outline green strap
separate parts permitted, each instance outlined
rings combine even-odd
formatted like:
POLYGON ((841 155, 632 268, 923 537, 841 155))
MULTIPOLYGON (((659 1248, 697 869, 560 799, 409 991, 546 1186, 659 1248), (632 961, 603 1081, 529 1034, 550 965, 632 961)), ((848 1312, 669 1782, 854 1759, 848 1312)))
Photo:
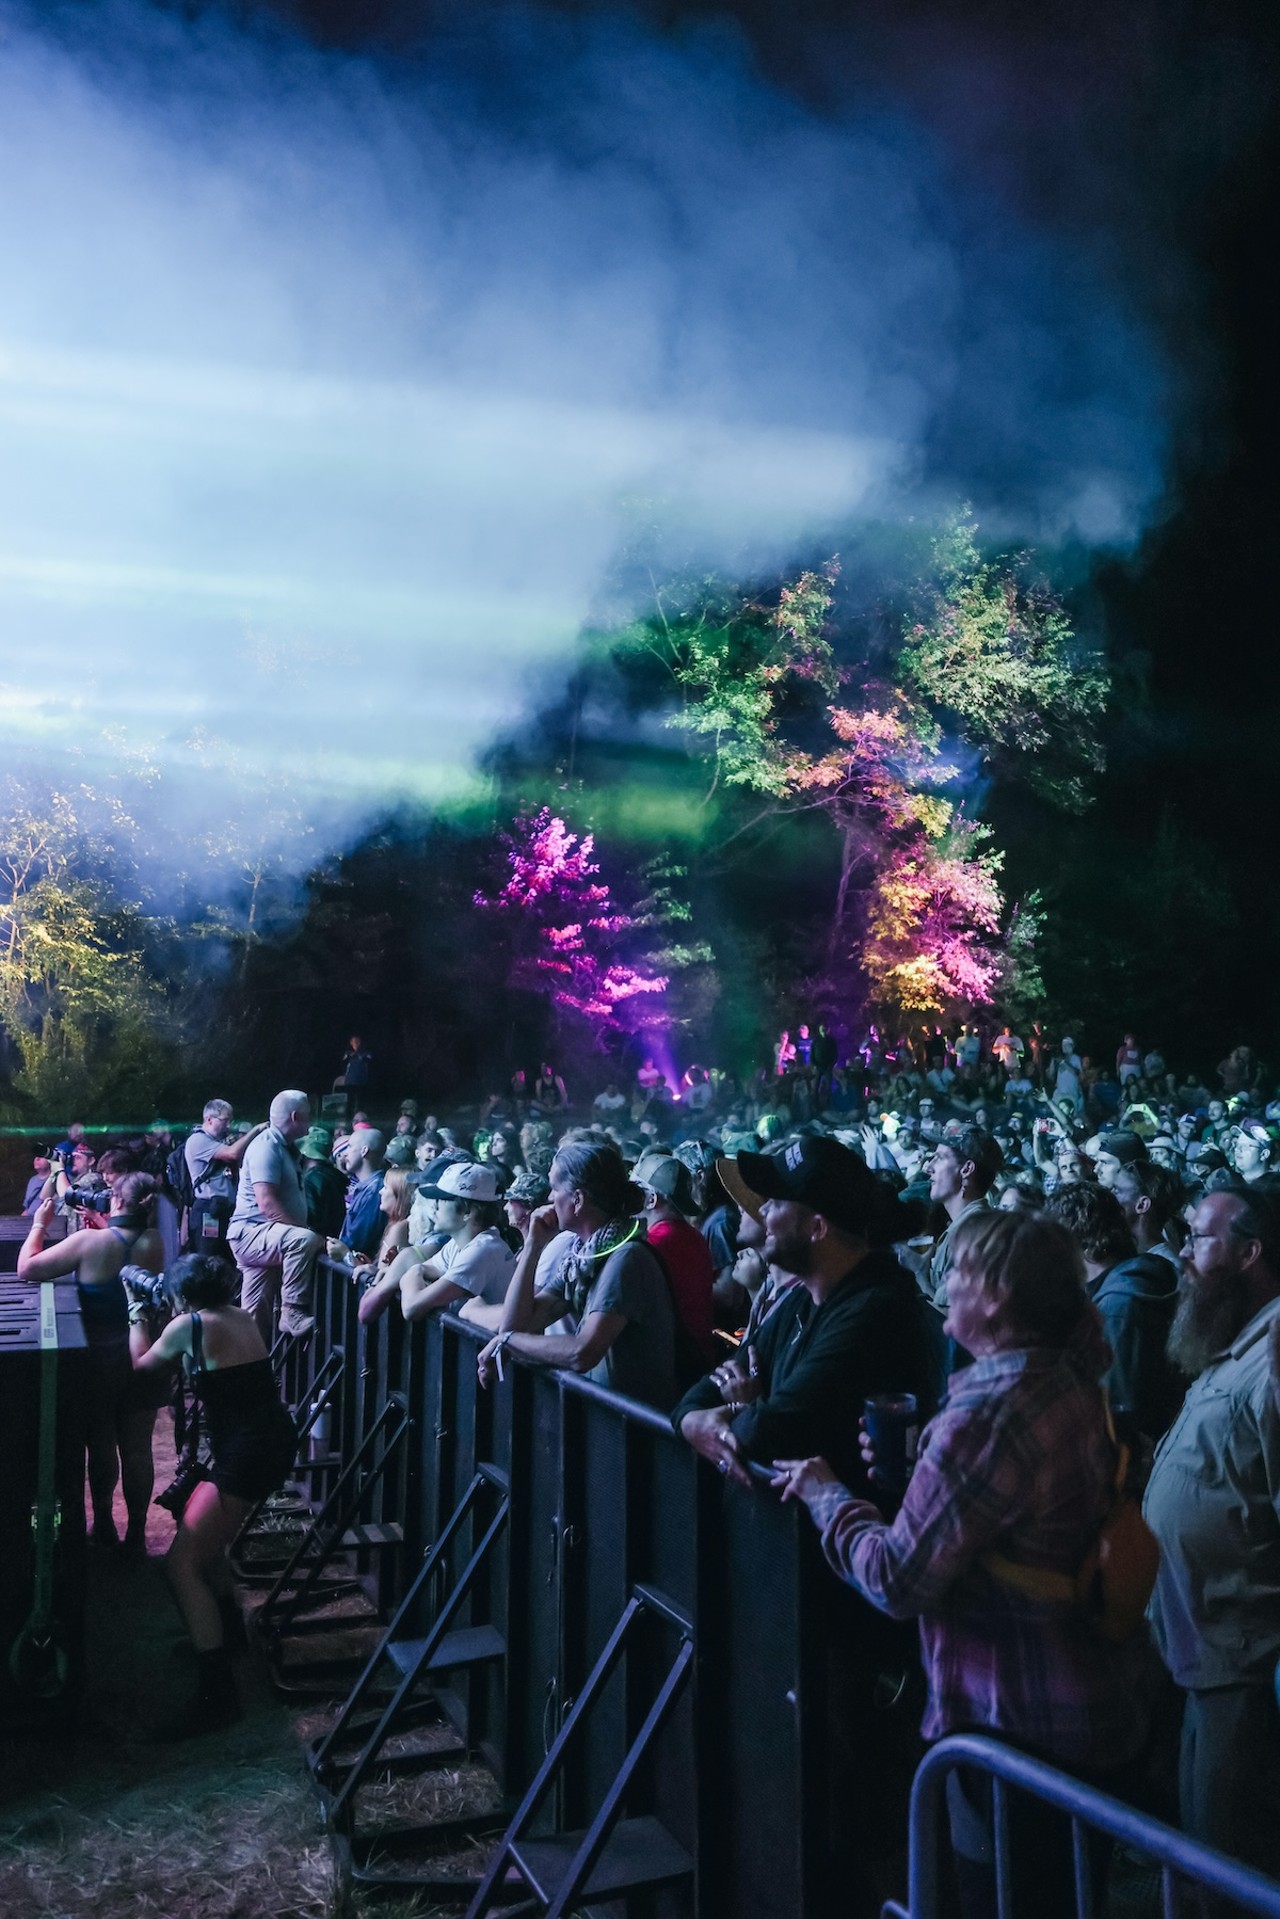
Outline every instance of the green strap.
POLYGON ((36 1503, 33 1511, 34 1553, 33 1605, 31 1615, 9 1653, 9 1669, 20 1692, 47 1701, 61 1696, 69 1676, 69 1660, 59 1640, 53 1616, 53 1575, 55 1547, 61 1517, 56 1495, 58 1362, 59 1352, 55 1288, 52 1282, 41 1282, 39 1296, 40 1402, 36 1503))
POLYGON ((34 1597, 32 1623, 38 1632, 46 1629, 51 1615, 53 1558, 58 1520, 56 1505, 56 1481, 58 1341, 55 1286, 50 1280, 40 1284, 39 1334, 40 1354, 40 1395, 34 1597))

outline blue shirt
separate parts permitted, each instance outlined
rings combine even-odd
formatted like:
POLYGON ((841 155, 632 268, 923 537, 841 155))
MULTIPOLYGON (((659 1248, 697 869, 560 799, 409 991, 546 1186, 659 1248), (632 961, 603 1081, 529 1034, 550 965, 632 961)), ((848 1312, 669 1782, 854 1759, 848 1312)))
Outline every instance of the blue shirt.
POLYGON ((341 1239, 351 1250, 375 1257, 378 1251, 385 1223, 380 1206, 383 1175, 379 1172, 372 1179, 354 1182, 348 1193, 341 1239))

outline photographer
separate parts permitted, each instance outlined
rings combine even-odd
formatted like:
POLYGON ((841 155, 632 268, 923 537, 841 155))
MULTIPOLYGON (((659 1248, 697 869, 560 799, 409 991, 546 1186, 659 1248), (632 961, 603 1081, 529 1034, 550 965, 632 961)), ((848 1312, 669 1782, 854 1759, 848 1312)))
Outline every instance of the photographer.
POLYGON ((203 1110, 201 1127, 190 1134, 183 1145, 183 1156, 193 1196, 186 1229, 188 1250, 213 1252, 228 1257, 227 1228, 234 1209, 240 1166, 250 1143, 267 1129, 263 1122, 231 1139, 230 1132, 234 1116, 233 1106, 222 1098, 209 1099, 203 1110))
POLYGON ((86 1226, 96 1230, 109 1209, 107 1182, 97 1167, 96 1156, 86 1142, 80 1141, 69 1152, 65 1146, 54 1148, 53 1155, 52 1188, 64 1214, 70 1219, 72 1231, 86 1226))
POLYGON ((146 1517, 153 1486, 151 1439, 155 1415, 135 1386, 129 1357, 128 1300, 119 1276, 126 1261, 159 1272, 163 1249, 151 1219, 156 1182, 148 1174, 130 1173, 111 1189, 105 1230, 81 1229, 49 1249, 43 1243, 57 1204, 50 1179, 18 1258, 18 1278, 35 1283, 74 1275, 88 1348, 88 1474, 93 1516, 93 1540, 99 1548, 114 1549, 120 1545, 113 1516, 113 1497, 117 1479, 122 1479, 127 1515, 125 1550, 144 1555, 146 1517))
POLYGON ((226 1646, 227 1611, 232 1609, 224 1556, 254 1504, 282 1486, 298 1447, 296 1427, 280 1400, 264 1341, 253 1318, 234 1304, 238 1275, 229 1261, 199 1252, 178 1258, 167 1277, 170 1294, 179 1312, 156 1338, 151 1288, 131 1288, 128 1347, 137 1373, 162 1374, 180 1362, 188 1361, 211 1455, 210 1473, 189 1492, 166 1563, 167 1576, 199 1660, 198 1689, 192 1702, 158 1732, 161 1738, 175 1740, 224 1727, 241 1716, 226 1646))

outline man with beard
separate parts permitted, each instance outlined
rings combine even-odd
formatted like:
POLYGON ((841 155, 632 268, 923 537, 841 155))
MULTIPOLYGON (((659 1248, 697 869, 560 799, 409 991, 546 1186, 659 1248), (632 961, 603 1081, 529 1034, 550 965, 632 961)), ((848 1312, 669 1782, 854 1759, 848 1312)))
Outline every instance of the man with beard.
POLYGON ((729 1405, 712 1375, 691 1387, 671 1416, 677 1432, 728 1476, 749 1484, 746 1462, 836 1452, 861 1487, 868 1485, 858 1443, 858 1418, 869 1395, 910 1392, 924 1400, 927 1376, 920 1300, 910 1278, 881 1239, 880 1218, 891 1198, 857 1155, 827 1136, 803 1136, 775 1154, 739 1153, 726 1182, 741 1181, 744 1201, 755 1201, 765 1228, 764 1260, 798 1279, 760 1328, 753 1342, 757 1372, 739 1382, 729 1405))
POLYGON ((1280 1417, 1270 1375, 1268 1345, 1280 1315, 1280 1195, 1242 1184, 1205 1194, 1191 1216, 1179 1301, 1169 1340, 1169 1355, 1194 1381, 1156 1456, 1143 1510, 1161 1546, 1161 1566, 1150 1612, 1156 1643, 1173 1679, 1185 1692, 1179 1785, 1182 1823, 1189 1833, 1275 1877, 1280 1875, 1280 1718, 1272 1683, 1280 1648, 1280 1417))
MULTIPOLYGON (((676 1407, 671 1423, 687 1442, 729 1477, 749 1485, 746 1463, 809 1455, 838 1456, 865 1498, 885 1495, 867 1476, 858 1441, 859 1417, 867 1396, 915 1392, 926 1417, 923 1300, 885 1241, 893 1236, 894 1197, 854 1152, 827 1136, 800 1136, 772 1155, 745 1151, 719 1165, 721 1179, 740 1199, 745 1219, 758 1210, 764 1229, 763 1255, 773 1269, 797 1277, 752 1334, 747 1365, 731 1362, 693 1387, 676 1407)), ((850 1589, 830 1579, 815 1592, 814 1657, 824 1660, 822 1686, 827 1702, 827 1739, 821 1780, 831 1883, 841 1888, 841 1906, 851 1912, 879 1912, 885 1893, 883 1854, 904 1827, 910 1782, 918 1756, 909 1714, 895 1716, 876 1703, 887 1674, 904 1694, 920 1655, 907 1627, 878 1618, 850 1589)))

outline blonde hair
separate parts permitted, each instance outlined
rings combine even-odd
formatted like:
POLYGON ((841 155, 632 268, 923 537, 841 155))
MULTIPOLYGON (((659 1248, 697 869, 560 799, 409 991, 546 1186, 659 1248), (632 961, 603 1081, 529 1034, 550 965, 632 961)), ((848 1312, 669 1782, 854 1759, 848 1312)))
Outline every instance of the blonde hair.
POLYGON ((383 1179, 382 1192, 391 1194, 392 1204, 385 1210, 389 1222, 394 1224, 407 1219, 411 1208, 415 1189, 410 1186, 408 1170, 397 1168, 386 1172, 383 1179))
POLYGON ((957 1224, 951 1239, 952 1264, 977 1280, 985 1295, 1001 1304, 1010 1327, 1030 1344, 1063 1348, 1077 1337, 1085 1320, 1097 1317, 1086 1292, 1083 1260, 1075 1241, 1065 1226, 1041 1212, 983 1210, 975 1211, 957 1224))

